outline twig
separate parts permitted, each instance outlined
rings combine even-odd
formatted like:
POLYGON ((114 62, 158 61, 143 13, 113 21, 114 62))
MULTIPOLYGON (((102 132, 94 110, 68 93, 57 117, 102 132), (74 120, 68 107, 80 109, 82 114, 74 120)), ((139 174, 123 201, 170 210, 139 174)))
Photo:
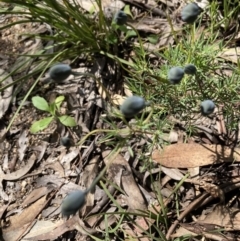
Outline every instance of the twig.
POLYGON ((205 193, 203 194, 191 203, 188 207, 188 208, 183 211, 180 215, 177 220, 174 221, 174 222, 169 229, 167 233, 166 237, 167 241, 170 237, 170 236, 175 230, 180 221, 193 210, 197 207, 199 206, 197 205, 201 206, 199 205, 210 195, 207 193, 205 193))
MULTIPOLYGON (((192 202, 188 207, 188 208, 181 213, 177 220, 174 221, 174 222, 169 229, 166 236, 166 239, 170 239, 171 234, 174 232, 181 220, 193 210, 204 205, 205 205, 214 199, 214 197, 209 195, 209 193, 203 193, 200 197, 192 202)), ((234 179, 233 179, 232 183, 224 184, 220 186, 224 193, 227 193, 235 189, 240 187, 240 178, 238 177, 234 179)))

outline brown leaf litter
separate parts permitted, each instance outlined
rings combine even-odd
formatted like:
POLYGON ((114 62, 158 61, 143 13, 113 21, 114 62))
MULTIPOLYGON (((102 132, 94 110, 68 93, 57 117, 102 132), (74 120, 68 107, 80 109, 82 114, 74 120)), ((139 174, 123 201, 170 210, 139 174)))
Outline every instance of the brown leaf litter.
POLYGON ((235 149, 218 145, 196 144, 182 143, 170 145, 164 147, 161 151, 157 150, 153 151, 152 156, 152 160, 164 166, 172 168, 190 168, 209 165, 217 164, 227 162, 240 162, 240 149, 235 148, 235 149))

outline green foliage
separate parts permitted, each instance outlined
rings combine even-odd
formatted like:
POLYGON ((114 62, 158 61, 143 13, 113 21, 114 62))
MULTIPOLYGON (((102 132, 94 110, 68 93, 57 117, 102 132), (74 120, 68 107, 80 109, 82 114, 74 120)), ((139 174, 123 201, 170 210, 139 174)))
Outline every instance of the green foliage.
POLYGON ((54 118, 52 115, 51 117, 47 117, 33 123, 31 127, 30 128, 31 133, 33 133, 34 134, 47 128, 49 125, 54 119, 54 118))
POLYGON ((60 107, 65 98, 62 96, 57 97, 53 103, 48 104, 48 103, 44 98, 37 96, 33 97, 32 98, 32 102, 34 106, 38 109, 49 113, 52 116, 43 118, 41 120, 34 122, 30 128, 31 133, 36 133, 42 130, 46 129, 53 120, 57 120, 58 121, 65 126, 72 127, 76 126, 75 120, 71 117, 67 115, 61 115, 59 114, 60 110, 60 107))
POLYGON ((44 98, 37 96, 36 96, 32 98, 32 102, 35 107, 40 110, 50 112, 50 107, 48 103, 44 98))

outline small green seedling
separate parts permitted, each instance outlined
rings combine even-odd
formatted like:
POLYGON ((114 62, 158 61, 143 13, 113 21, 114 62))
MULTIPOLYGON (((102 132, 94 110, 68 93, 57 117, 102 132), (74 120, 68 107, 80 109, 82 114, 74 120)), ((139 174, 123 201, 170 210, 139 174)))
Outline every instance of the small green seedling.
POLYGON ((38 109, 49 113, 52 116, 46 117, 38 121, 34 122, 30 128, 31 133, 36 133, 47 128, 51 122, 55 120, 59 121, 65 126, 71 127, 76 126, 75 120, 71 117, 67 115, 59 115, 60 107, 65 98, 64 96, 60 96, 56 98, 54 102, 49 104, 48 103, 44 98, 37 96, 36 96, 32 98, 32 102, 34 106, 38 109))

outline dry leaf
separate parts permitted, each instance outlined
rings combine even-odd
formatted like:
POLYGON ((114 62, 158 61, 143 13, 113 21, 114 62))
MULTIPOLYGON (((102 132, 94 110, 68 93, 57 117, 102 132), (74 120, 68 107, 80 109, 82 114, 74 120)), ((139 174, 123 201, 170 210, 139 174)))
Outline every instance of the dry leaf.
POLYGON ((28 130, 23 130, 19 137, 18 143, 19 147, 18 149, 19 157, 19 161, 21 162, 23 160, 25 152, 26 151, 29 144, 28 142, 29 140, 27 136, 28 132, 28 130))
POLYGON ((35 162, 36 158, 35 154, 32 154, 28 162, 25 166, 18 170, 14 172, 6 174, 2 174, 2 175, 1 179, 11 181, 16 180, 27 174, 29 171, 33 166, 35 162))
POLYGON ((213 227, 215 226, 211 224, 207 225, 203 225, 196 223, 192 223, 188 224, 182 223, 181 226, 182 226, 188 230, 193 232, 204 237, 208 240, 225 241, 236 241, 236 239, 228 236, 217 231, 220 229, 217 227, 213 227))
POLYGON ((46 200, 46 196, 44 196, 36 202, 27 208, 23 210, 23 212, 19 214, 13 215, 15 216, 10 217, 10 222, 11 224, 7 229, 3 230, 3 236, 6 235, 8 235, 9 232, 14 232, 16 228, 17 229, 20 228, 24 225, 29 223, 32 222, 41 211, 44 204, 46 200))
POLYGON ((130 87, 125 84, 124 85, 124 91, 127 97, 133 96, 133 94, 131 90, 128 88, 130 87))
MULTIPOLYGON (((13 89, 13 85, 1 91, 0 96, 0 120, 2 117, 8 109, 9 106, 11 102, 13 89)), ((13 81, 10 75, 6 80, 5 78, 9 74, 2 69, 0 69, 0 84, 2 80, 5 79, 4 81, 4 84, 5 86, 12 83, 13 81)))
POLYGON ((169 142, 172 143, 177 143, 178 141, 178 133, 175 131, 171 131, 169 135, 169 142))
POLYGON ((197 236, 197 234, 195 234, 195 233, 188 230, 180 226, 176 231, 175 233, 171 235, 171 238, 176 238, 184 236, 188 236, 190 238, 194 236, 197 236))
POLYGON ((235 47, 237 48, 233 48, 225 49, 217 55, 220 57, 228 61, 230 61, 236 64, 238 64, 238 60, 240 56, 240 47, 235 47))
POLYGON ((23 241, 29 240, 33 240, 34 239, 34 236, 36 236, 44 234, 48 232, 51 232, 61 225, 64 221, 63 220, 55 221, 54 222, 50 220, 40 220, 38 221, 37 221, 30 231, 22 240, 23 241), (31 239, 32 237, 33 239, 31 239))
POLYGON ((0 208, 0 219, 2 219, 2 217, 7 208, 8 208, 9 204, 5 204, 7 205, 2 205, 0 208))
POLYGON ((221 227, 226 228, 229 230, 240 230, 240 213, 239 209, 235 208, 229 208, 221 205, 217 205, 212 212, 208 213, 204 220, 199 219, 199 223, 203 223, 217 225, 221 227))
POLYGON ((23 202, 22 205, 22 207, 24 207, 34 202, 43 196, 49 193, 53 189, 46 187, 40 187, 42 188, 35 189, 29 194, 23 202))
POLYGON ((175 144, 164 147, 163 151, 155 150, 152 154, 152 159, 162 165, 167 167, 174 168, 190 168, 214 164, 226 162, 240 161, 240 151, 237 149, 233 150, 229 148, 218 145, 196 144, 186 144, 182 143, 180 144, 175 144))
POLYGON ((107 163, 112 161, 112 157, 114 160, 111 165, 108 171, 109 175, 113 177, 113 178, 116 177, 119 171, 123 172, 121 182, 122 180, 122 187, 126 194, 126 198, 128 206, 130 209, 136 211, 137 209, 142 210, 146 210, 146 207, 145 202, 137 184, 136 183, 134 178, 132 174, 131 168, 128 163, 120 154, 116 155, 112 155, 110 156, 108 155, 112 152, 110 151, 106 151, 102 153, 102 154, 104 158, 104 161, 107 165, 107 163))
POLYGON ((122 104, 126 98, 127 97, 124 97, 118 94, 114 94, 112 97, 112 100, 113 104, 118 105, 122 105, 122 104))
MULTIPOLYGON (((99 160, 100 156, 95 156, 95 157, 91 159, 89 163, 85 168, 83 174, 82 181, 86 189, 90 187, 97 176, 98 174, 98 168, 99 160)), ((91 211, 94 205, 94 199, 95 187, 94 187, 87 196, 86 199, 86 201, 84 207, 82 207, 81 212, 83 215, 91 211)))
POLYGON ((184 177, 182 173, 179 173, 181 172, 177 169, 175 169, 167 168, 162 166, 161 169, 162 173, 163 172, 170 177, 175 180, 178 180, 179 181, 184 177))
POLYGON ((45 164, 46 168, 50 168, 52 169, 59 174, 60 177, 64 177, 65 176, 63 167, 62 166, 59 162, 60 161, 55 160, 57 161, 55 161, 52 163, 46 165, 45 164))

